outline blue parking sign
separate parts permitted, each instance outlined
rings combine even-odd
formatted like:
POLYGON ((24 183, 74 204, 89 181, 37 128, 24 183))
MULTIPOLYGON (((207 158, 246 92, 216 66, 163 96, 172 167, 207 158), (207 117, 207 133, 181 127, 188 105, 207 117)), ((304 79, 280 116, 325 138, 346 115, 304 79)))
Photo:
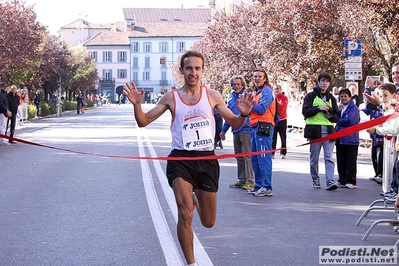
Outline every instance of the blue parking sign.
POLYGON ((354 40, 346 39, 345 42, 345 56, 361 56, 362 54, 361 44, 361 40, 354 40))

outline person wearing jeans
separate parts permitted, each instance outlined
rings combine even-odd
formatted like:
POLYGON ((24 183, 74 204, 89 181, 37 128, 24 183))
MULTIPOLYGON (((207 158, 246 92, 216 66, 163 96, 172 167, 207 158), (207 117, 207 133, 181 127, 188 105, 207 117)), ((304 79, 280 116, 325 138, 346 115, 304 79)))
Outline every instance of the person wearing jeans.
MULTIPOLYGON (((320 180, 319 173, 319 159, 321 148, 323 148, 324 156, 326 183, 327 184, 334 182, 334 174, 335 164, 333 160, 333 151, 335 144, 335 140, 327 140, 329 141, 320 142, 310 145, 310 173, 313 180, 320 180)), ((321 136, 324 137, 328 135, 326 134, 321 136)), ((321 188, 319 186, 314 188, 321 188)))
MULTIPOLYGON (((334 125, 338 120, 339 116, 339 112, 336 100, 334 96, 332 96, 328 90, 331 80, 331 76, 327 73, 323 73, 318 76, 318 85, 310 92, 304 98, 302 109, 302 113, 305 119, 304 137, 311 141, 327 136, 335 132, 334 125)), ((327 141, 310 144, 310 172, 313 182, 313 188, 321 188, 319 172, 319 164, 318 166, 320 151, 323 146, 324 153, 326 184, 326 190, 333 190, 337 189, 337 185, 334 179, 334 162, 332 159, 335 140, 325 140, 327 141)))

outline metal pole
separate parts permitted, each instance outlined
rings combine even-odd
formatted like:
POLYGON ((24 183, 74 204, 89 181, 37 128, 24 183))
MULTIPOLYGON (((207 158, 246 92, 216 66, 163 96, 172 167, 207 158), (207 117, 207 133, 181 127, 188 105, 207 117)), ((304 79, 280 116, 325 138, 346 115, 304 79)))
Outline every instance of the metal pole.
POLYGON ((383 163, 382 184, 382 190, 384 193, 389 191, 391 188, 391 184, 393 177, 393 170, 395 159, 395 152, 396 152, 394 148, 396 139, 396 137, 392 137, 391 139, 384 138, 383 157, 383 163))
POLYGON ((62 116, 62 112, 61 97, 61 77, 60 77, 58 90, 57 101, 57 117, 58 117, 62 116))

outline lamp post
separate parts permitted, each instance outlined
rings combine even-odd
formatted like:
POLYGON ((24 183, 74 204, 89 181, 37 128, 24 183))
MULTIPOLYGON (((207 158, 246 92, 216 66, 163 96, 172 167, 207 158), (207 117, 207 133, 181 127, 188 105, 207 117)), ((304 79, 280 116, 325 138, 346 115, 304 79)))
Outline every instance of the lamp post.
POLYGON ((61 77, 60 75, 59 82, 59 83, 57 99, 56 101, 58 102, 56 104, 57 108, 57 117, 62 116, 62 112, 61 97, 62 88, 61 87, 61 77))
POLYGON ((170 69, 171 67, 172 75, 172 85, 170 86, 174 87, 174 83, 173 74, 174 63, 172 61, 170 64, 169 62, 170 69))

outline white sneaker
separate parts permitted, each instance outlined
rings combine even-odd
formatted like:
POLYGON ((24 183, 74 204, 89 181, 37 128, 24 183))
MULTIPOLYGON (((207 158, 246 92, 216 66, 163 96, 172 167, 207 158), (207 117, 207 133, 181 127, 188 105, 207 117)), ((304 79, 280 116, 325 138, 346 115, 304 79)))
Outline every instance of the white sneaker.
POLYGON ((285 159, 286 157, 286 155, 285 154, 281 154, 280 157, 281 159, 285 159))
POLYGON ((261 187, 259 190, 254 193, 253 192, 253 196, 261 197, 264 196, 271 196, 273 195, 273 191, 271 190, 266 189, 265 187, 261 187))
POLYGON ((348 183, 344 186, 347 188, 352 189, 358 188, 356 186, 350 183, 348 183))
POLYGON ((247 190, 248 195, 249 194, 253 194, 256 193, 259 189, 254 187, 251 189, 247 190))

